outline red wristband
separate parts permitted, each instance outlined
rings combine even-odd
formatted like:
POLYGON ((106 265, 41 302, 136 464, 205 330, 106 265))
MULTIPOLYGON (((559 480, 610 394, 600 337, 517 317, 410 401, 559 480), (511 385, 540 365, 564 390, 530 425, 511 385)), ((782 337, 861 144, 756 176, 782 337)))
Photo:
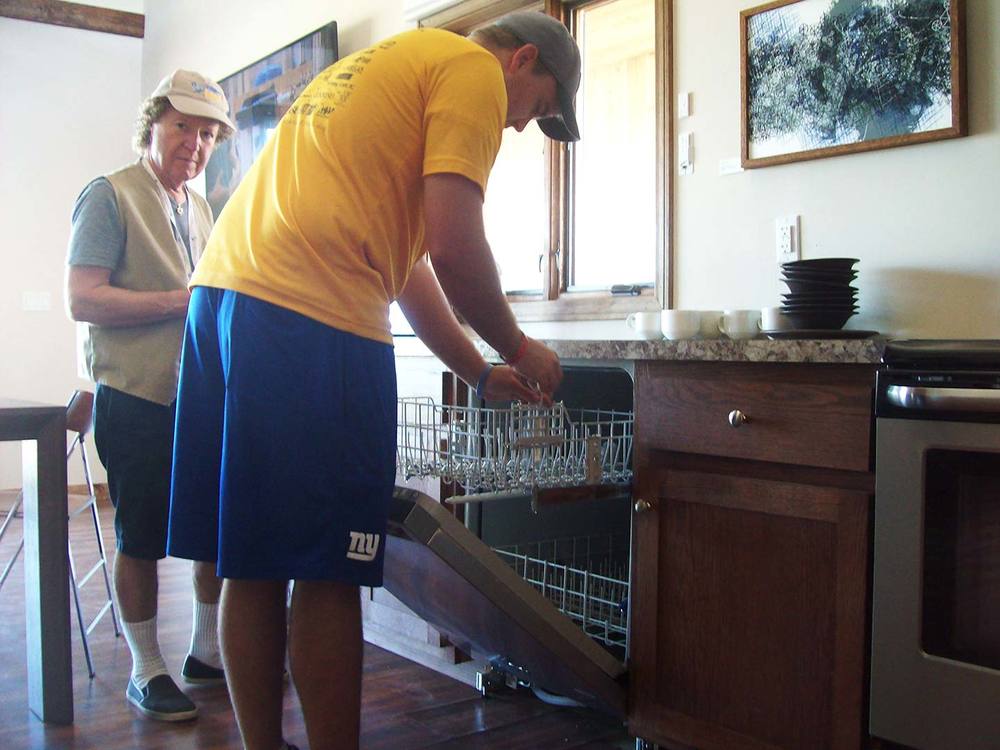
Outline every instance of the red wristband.
POLYGON ((505 363, 512 366, 518 363, 524 356, 526 352, 528 344, 528 338, 522 331, 521 335, 521 339, 518 347, 514 354, 509 357, 504 358, 505 363))

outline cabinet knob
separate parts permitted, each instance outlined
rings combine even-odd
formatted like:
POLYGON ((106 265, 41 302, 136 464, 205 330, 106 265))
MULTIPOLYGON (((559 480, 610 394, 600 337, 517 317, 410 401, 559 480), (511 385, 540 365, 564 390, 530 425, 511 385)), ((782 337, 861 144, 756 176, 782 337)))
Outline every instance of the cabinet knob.
POLYGON ((738 428, 750 421, 748 416, 739 409, 734 409, 728 413, 728 421, 731 427, 738 428))
POLYGON ((648 501, 644 499, 638 499, 634 505, 634 511, 637 513, 641 513, 646 512, 652 509, 652 504, 648 501))

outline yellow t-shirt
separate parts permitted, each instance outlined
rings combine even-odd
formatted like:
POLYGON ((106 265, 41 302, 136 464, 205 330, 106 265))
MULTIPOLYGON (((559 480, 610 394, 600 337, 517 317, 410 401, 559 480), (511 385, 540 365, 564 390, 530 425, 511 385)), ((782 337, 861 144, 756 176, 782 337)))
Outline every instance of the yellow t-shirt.
POLYGON ((453 33, 435 29, 419 29, 400 34, 340 60, 316 77, 291 107, 221 213, 190 284, 236 290, 301 313, 332 327, 391 344, 388 307, 404 287, 410 270, 423 253, 423 175, 457 172, 484 188, 500 144, 508 104, 501 68, 495 56, 476 44, 453 33))

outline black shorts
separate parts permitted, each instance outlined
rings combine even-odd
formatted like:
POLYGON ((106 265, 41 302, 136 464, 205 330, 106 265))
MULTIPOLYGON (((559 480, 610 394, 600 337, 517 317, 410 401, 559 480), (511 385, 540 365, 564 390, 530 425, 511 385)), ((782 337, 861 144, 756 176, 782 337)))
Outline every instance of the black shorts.
POLYGON ((116 548, 130 557, 158 561, 166 556, 166 544, 175 405, 165 406, 98 384, 95 399, 94 440, 100 459, 107 470, 110 497, 115 509, 116 548))

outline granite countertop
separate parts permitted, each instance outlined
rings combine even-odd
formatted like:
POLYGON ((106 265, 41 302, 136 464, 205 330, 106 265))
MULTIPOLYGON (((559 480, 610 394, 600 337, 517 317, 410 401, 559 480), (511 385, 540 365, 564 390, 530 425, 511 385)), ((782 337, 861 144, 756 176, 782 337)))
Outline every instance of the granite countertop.
MULTIPOLYGON (((756 362, 874 364, 880 361, 886 341, 881 335, 862 339, 799 339, 773 340, 762 338, 747 340, 731 340, 724 338, 709 340, 696 339, 676 341, 662 340, 604 340, 540 339, 564 360, 610 361, 665 360, 756 362)), ((423 343, 413 337, 399 337, 395 340, 396 356, 404 357, 433 356, 423 343)), ((485 358, 494 361, 499 360, 497 353, 484 342, 477 340, 476 345, 485 358)))
POLYGON ((799 339, 771 340, 763 338, 744 340, 717 339, 705 340, 698 339, 674 341, 666 340, 547 340, 543 341, 562 359, 613 360, 668 360, 812 363, 852 363, 871 364, 880 362, 885 343, 883 336, 861 339, 799 339))

